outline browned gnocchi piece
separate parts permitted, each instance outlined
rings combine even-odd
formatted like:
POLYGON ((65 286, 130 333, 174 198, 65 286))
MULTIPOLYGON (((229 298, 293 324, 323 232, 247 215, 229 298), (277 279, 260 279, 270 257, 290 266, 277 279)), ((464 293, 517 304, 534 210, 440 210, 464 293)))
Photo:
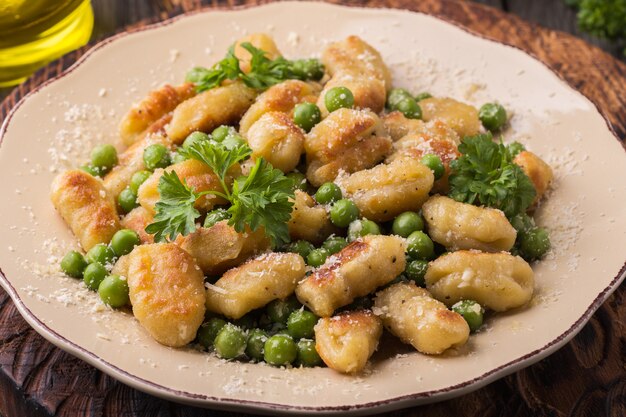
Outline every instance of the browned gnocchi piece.
POLYGON ((138 140, 143 132, 168 113, 174 110, 179 104, 195 95, 195 86, 191 83, 185 83, 176 87, 167 84, 156 90, 152 91, 142 100, 131 107, 127 114, 123 117, 119 127, 119 133, 122 144, 126 146, 130 146, 138 140))
POLYGON ((442 196, 432 196, 422 207, 423 216, 427 224, 430 237, 435 241, 445 246, 448 250, 473 249, 490 252, 509 251, 513 246, 516 239, 517 233, 502 211, 487 207, 479 207, 469 204, 458 202, 448 197, 442 196))
POLYGON ((385 327, 404 342, 410 344, 421 353, 430 354, 439 354, 450 348, 465 344, 469 337, 470 329, 464 318, 459 314, 450 310, 442 303, 433 298, 427 290, 418 287, 412 282, 402 282, 393 285, 381 291, 376 294, 374 311, 382 320, 385 327))
POLYGON ((344 312, 332 317, 320 319, 315 327, 316 350, 326 365, 333 370, 344 373, 357 373, 364 369, 368 360, 377 348, 383 329, 380 319, 368 310, 357 310, 344 312))
POLYGON ((354 107, 362 109, 369 109, 376 113, 380 113, 384 108, 386 97, 385 83, 379 79, 366 76, 356 76, 351 73, 337 73, 327 82, 318 98, 317 105, 320 109, 323 116, 328 115, 324 99, 326 94, 331 88, 338 87, 346 87, 351 91, 354 97, 354 107))
POLYGON ((376 221, 388 221, 405 211, 417 211, 426 200, 434 182, 434 176, 431 170, 414 159, 403 158, 395 160, 389 164, 382 164, 370 169, 356 172, 348 176, 338 178, 336 182, 341 188, 346 196, 355 203, 364 217, 376 221))
POLYGON ((132 210, 122 218, 120 223, 123 228, 130 229, 136 232, 138 235, 142 244, 147 244, 154 243, 154 236, 146 232, 145 229, 148 225, 154 222, 154 217, 153 213, 147 210, 143 206, 138 206, 132 210))
POLYGON ((546 192, 553 178, 553 173, 551 167, 535 154, 528 151, 522 151, 515 157, 513 162, 521 167, 524 172, 531 180, 536 190, 536 196, 532 204, 536 206, 537 203, 546 192))
POLYGON ((316 205, 314 199, 307 193, 296 189, 293 208, 288 225, 290 237, 293 241, 301 239, 306 240, 315 244, 320 244, 328 237, 339 230, 331 223, 327 210, 322 206, 316 205))
POLYGON ((240 82, 234 82, 230 84, 205 91, 183 102, 174 110, 172 119, 166 130, 167 134, 174 144, 181 144, 189 134, 195 131, 209 132, 221 125, 229 125, 237 122, 253 102, 257 94, 255 90, 240 82))
POLYGON ((418 134, 423 132, 425 128, 425 124, 422 120, 416 119, 408 119, 400 111, 394 111, 382 116, 382 122, 390 137, 394 142, 410 134, 418 134))
POLYGON ((251 69, 250 62, 252 54, 240 45, 244 43, 249 43, 256 48, 265 52, 265 56, 270 59, 273 60, 281 56, 281 54, 273 39, 270 35, 263 33, 255 33, 239 39, 235 44, 234 54, 239 60, 239 68, 245 73, 249 73, 251 69))
POLYGON ((256 253, 266 250, 270 247, 270 242, 267 238, 263 229, 259 228, 255 231, 238 232, 225 221, 221 221, 209 228, 202 227, 187 236, 178 236, 175 243, 189 253, 195 260, 205 274, 210 275, 220 275, 230 268, 237 266, 256 253))
POLYGON ((476 301, 484 307, 497 311, 504 311, 525 305, 531 299, 534 288, 534 274, 529 264, 520 257, 505 252, 495 253, 484 253, 476 251, 456 251, 441 257, 430 263, 425 277, 427 287, 434 297, 449 306, 463 299, 471 299, 476 301))
POLYGON ((404 271, 406 265, 405 250, 406 242, 402 239, 394 236, 368 235, 351 243, 339 252, 329 258, 324 265, 317 269, 309 276, 298 284, 296 295, 299 301, 308 307, 317 315, 323 317, 329 317, 337 308, 350 304, 355 298, 367 295, 378 287, 386 284, 391 281, 404 271))
POLYGON ((174 347, 184 346, 193 340, 199 327, 204 320, 206 299, 203 274, 190 255, 173 243, 162 243, 137 246, 128 256, 128 271, 127 278, 133 313, 140 323, 156 341, 164 345, 174 347))
POLYGON ((383 159, 391 149, 391 140, 386 136, 379 118, 372 112, 368 110, 340 109, 332 113, 313 128, 305 138, 305 149, 307 156, 307 179, 315 186, 319 186, 325 182, 333 181, 340 171, 351 173, 372 167, 383 159))
POLYGON ((451 98, 441 97, 433 97, 419 101, 422 112, 424 121, 429 121, 437 119, 444 121, 449 126, 456 131, 461 138, 479 133, 481 125, 478 115, 478 110, 472 106, 458 101, 451 98))
POLYGON ((249 145, 252 150, 252 158, 255 159, 262 157, 270 163, 275 168, 287 173, 293 170, 299 162, 304 149, 304 132, 293 121, 287 114, 280 112, 268 112, 258 119, 250 128, 247 133, 247 140, 249 145))
POLYGON ((306 101, 315 102, 320 90, 319 84, 297 80, 287 80, 271 87, 259 96, 241 118, 239 132, 245 136, 250 128, 260 117, 269 112, 277 112, 290 113, 294 108, 298 104, 306 101))
POLYGON ((292 253, 268 253, 259 256, 235 268, 229 270, 214 284, 209 286, 207 290, 206 306, 209 311, 221 314, 232 319, 238 319, 253 310, 264 306, 273 300, 286 298, 294 292, 297 282, 303 278, 305 273, 305 263, 300 255, 292 253))
MULTIPOLYGON (((160 197, 158 189, 159 181, 164 172, 176 172, 179 178, 187 183, 188 186, 196 192, 207 191, 222 191, 222 187, 218 177, 207 165, 202 162, 193 159, 189 159, 170 166, 164 169, 158 169, 139 187, 138 194, 138 201, 140 205, 151 213, 154 213, 154 208, 160 197)), ((205 212, 210 210, 217 204, 223 204, 227 202, 224 198, 212 194, 208 194, 201 197, 196 201, 195 206, 197 209, 205 212)), ((232 179, 241 173, 239 166, 235 165, 229 171, 227 178, 227 184, 232 183, 232 179)))
POLYGON ((80 242, 82 248, 86 251, 98 243, 108 244, 113 236, 120 228, 119 219, 113 199, 107 192, 100 180, 81 170, 69 170, 60 174, 54 179, 51 189, 51 201, 66 223, 80 242))

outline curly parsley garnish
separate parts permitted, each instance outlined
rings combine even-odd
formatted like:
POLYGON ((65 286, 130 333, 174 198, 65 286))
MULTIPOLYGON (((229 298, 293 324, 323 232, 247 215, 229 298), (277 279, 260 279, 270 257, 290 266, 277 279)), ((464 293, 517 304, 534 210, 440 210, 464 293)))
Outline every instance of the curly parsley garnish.
POLYGON ((489 133, 464 138, 458 148, 462 156, 450 163, 452 173, 449 178, 450 190, 449 197, 458 201, 478 205, 483 205, 500 209, 510 218, 525 211, 530 206, 536 195, 536 191, 532 182, 519 166, 513 163, 513 157, 508 147, 501 143, 492 142, 492 137, 489 133))
POLYGON ((240 79, 248 86, 255 89, 263 90, 288 79, 311 80, 320 80, 324 74, 324 66, 316 59, 288 60, 282 57, 272 60, 267 57, 265 52, 246 42, 240 45, 251 54, 250 72, 246 74, 240 69, 239 60, 234 53, 234 46, 230 47, 225 58, 209 69, 202 67, 195 67, 187 73, 186 81, 195 83, 197 92, 208 90, 220 86, 223 81, 240 79))
POLYGON ((262 158, 257 159, 249 175, 235 179, 230 189, 226 181, 227 172, 235 165, 247 159, 252 152, 245 143, 229 150, 221 144, 213 141, 201 141, 192 144, 186 149, 181 147, 179 151, 183 156, 201 161, 210 167, 218 177, 223 191, 211 191, 195 192, 173 172, 166 173, 160 178, 158 188, 160 200, 155 207, 155 222, 146 227, 146 232, 154 235, 155 242, 173 240, 180 234, 184 236, 196 230, 195 222, 201 214, 193 207, 197 199, 205 195, 210 194, 222 197, 229 201, 231 205, 227 211, 230 215, 229 225, 233 226, 237 232, 243 232, 248 226, 253 232, 262 226, 266 234, 276 246, 289 241, 287 222, 290 218, 293 204, 294 192, 293 181, 262 158))

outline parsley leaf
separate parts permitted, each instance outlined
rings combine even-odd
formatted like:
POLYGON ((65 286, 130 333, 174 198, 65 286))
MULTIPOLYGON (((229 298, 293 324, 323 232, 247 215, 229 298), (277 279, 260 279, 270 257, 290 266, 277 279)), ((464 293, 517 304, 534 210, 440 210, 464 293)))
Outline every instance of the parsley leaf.
POLYGON ((186 81, 195 83, 197 92, 208 90, 220 86, 222 81, 240 79, 249 87, 260 90, 264 90, 287 79, 318 80, 324 76, 324 66, 316 59, 290 60, 280 57, 273 60, 269 59, 264 51, 255 47, 249 41, 240 45, 251 54, 250 66, 251 70, 247 75, 240 70, 238 58, 234 54, 234 47, 229 48, 226 57, 211 68, 195 67, 186 74, 186 81))
POLYGON ((536 195, 536 191, 533 184, 520 167, 513 163, 513 158, 507 146, 493 142, 491 134, 489 133, 464 138, 458 149, 462 156, 450 163, 451 173, 449 178, 450 190, 449 197, 458 201, 478 205, 483 205, 500 209, 510 218, 525 211, 530 206, 536 195))
POLYGON ((231 206, 227 211, 232 215, 229 223, 239 232, 244 231, 246 224, 253 231, 263 226, 267 235, 276 246, 289 241, 289 236, 287 224, 290 218, 293 204, 294 192, 293 181, 284 175, 282 171, 275 169, 264 158, 259 158, 247 177, 238 178, 233 185, 231 206))
POLYGON ((228 200, 232 204, 228 211, 231 216, 229 223, 237 232, 243 232, 248 226, 253 232, 262 226, 266 234, 276 246, 289 241, 289 237, 287 223, 291 216, 294 194, 293 181, 262 158, 258 159, 248 175, 235 180, 231 190, 226 182, 227 173, 232 166, 250 157, 251 151, 247 144, 242 144, 229 150, 221 143, 210 141, 198 141, 186 148, 179 148, 179 152, 186 157, 195 159, 208 165, 219 178, 223 191, 205 191, 196 193, 180 180, 175 172, 164 173, 159 182, 160 201, 155 206, 155 222, 146 227, 146 232, 155 235, 155 241, 174 240, 178 234, 186 235, 196 230, 195 220, 201 215, 194 207, 195 201, 202 196, 208 194, 218 195, 228 200))
POLYGON ((175 172, 164 172, 159 181, 158 188, 161 198, 156 204, 154 222, 146 227, 146 232, 154 235, 155 242, 161 242, 169 239, 174 240, 178 234, 186 235, 192 232, 196 229, 195 220, 201 215, 194 207, 195 202, 200 195, 195 193, 184 181, 183 183, 175 172))

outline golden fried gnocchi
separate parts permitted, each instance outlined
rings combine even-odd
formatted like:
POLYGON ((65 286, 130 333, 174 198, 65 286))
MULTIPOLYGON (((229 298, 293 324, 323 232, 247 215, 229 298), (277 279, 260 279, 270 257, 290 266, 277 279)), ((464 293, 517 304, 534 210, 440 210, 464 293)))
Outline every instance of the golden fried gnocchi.
POLYGON ((300 161, 300 157, 304 149, 304 132, 293 121, 291 117, 284 113, 278 112, 268 112, 258 119, 250 128, 247 134, 247 138, 248 144, 252 150, 252 158, 255 159, 262 157, 270 163, 276 168, 286 173, 292 171, 300 161))
POLYGON ((553 178, 553 172, 549 165, 546 163, 534 153, 527 151, 522 151, 515 157, 513 162, 521 167, 524 172, 531 180, 536 190, 536 196, 533 202, 535 206, 547 190, 553 178))
POLYGON ((241 46, 244 43, 249 43, 253 46, 265 52, 266 57, 273 60, 281 56, 280 52, 274 41, 270 35, 263 33, 255 33, 239 39, 235 44, 234 54, 239 60, 239 68, 245 73, 249 73, 251 69, 250 63, 251 57, 251 53, 241 46))
POLYGON ((294 241, 301 239, 309 241, 315 244, 320 244, 330 235, 339 231, 331 222, 328 213, 324 207, 316 204, 314 199, 305 192, 296 189, 293 208, 288 225, 290 237, 294 241))
POLYGON ((238 232, 225 221, 221 221, 209 228, 202 227, 187 236, 179 236, 174 242, 189 253, 195 260, 205 274, 210 275, 218 275, 243 262, 254 254, 268 249, 270 245, 269 239, 265 235, 264 229, 260 228, 255 231, 238 232))
POLYGON ((250 106, 257 95, 257 91, 240 82, 235 82, 230 84, 205 91, 182 103, 174 110, 171 122, 165 131, 174 144, 181 144, 188 135, 195 131, 209 132, 221 125, 227 125, 236 123, 250 106))
POLYGON ((502 211, 487 207, 479 207, 469 204, 458 202, 448 197, 442 196, 432 196, 422 207, 423 216, 427 224, 430 237, 435 241, 445 246, 448 250, 475 249, 490 252, 509 251, 513 246, 516 239, 517 233, 502 211))
POLYGON ((317 105, 324 117, 329 113, 326 107, 324 98, 326 94, 331 88, 338 87, 344 87, 349 89, 353 95, 355 108, 365 109, 369 109, 376 113, 380 113, 384 107, 386 99, 386 94, 385 83, 379 79, 366 76, 356 76, 351 73, 337 73, 326 83, 317 100, 317 105))
POLYGON ((129 255, 127 276, 130 299, 134 315, 155 340, 164 345, 174 347, 184 346, 193 340, 204 318, 206 300, 203 274, 190 255, 173 243, 161 243, 137 246, 129 255))
POLYGON ((317 315, 323 317, 329 317, 337 308, 350 304, 355 298, 367 295, 378 287, 386 284, 391 281, 404 271, 406 264, 404 240, 395 236, 368 235, 351 243, 339 252, 327 259, 326 263, 301 282, 296 289, 296 295, 299 301, 308 307, 317 315))
MULTIPOLYGON (((158 169, 138 188, 138 201, 141 206, 153 214, 156 203, 161 199, 158 188, 159 181, 164 172, 176 172, 179 178, 196 192, 209 191, 222 191, 222 187, 218 177, 207 165, 199 161, 193 159, 189 159, 172 165, 164 169, 158 169)), ((215 205, 227 203, 224 198, 211 194, 207 194, 197 200, 195 206, 197 209, 205 212, 212 209, 215 205)), ((232 183, 232 179, 240 173, 239 166, 235 165, 229 171, 227 179, 227 184, 232 183)))
POLYGON ((399 111, 393 111, 382 116, 382 122, 390 137, 394 142, 410 134, 418 134, 424 131, 425 123, 419 119, 411 119, 407 118, 399 111))
POLYGON ((413 282, 403 282, 392 285, 376 294, 374 312, 381 317, 384 327, 404 342, 410 344, 421 353, 430 354, 439 354, 452 347, 456 347, 465 344, 469 337, 470 329, 464 318, 458 313, 448 310, 444 304, 433 298, 425 289, 417 287, 413 282))
POLYGON ((423 120, 427 122, 433 120, 438 119, 443 121, 454 130, 461 138, 479 133, 481 124, 478 115, 478 110, 472 106, 455 100, 451 98, 441 97, 432 97, 420 101, 419 104, 422 110, 423 120))
POLYGON ((315 327, 316 350, 326 365, 332 369, 344 373, 356 373, 362 370, 366 365, 368 360, 376 349, 383 330, 380 319, 368 310, 342 312, 336 316, 320 319, 315 327))
POLYGON ((391 148, 391 140, 386 136, 379 118, 373 112, 365 110, 339 109, 331 114, 312 129, 306 137, 305 142, 305 149, 307 156, 307 179, 315 186, 319 186, 325 182, 333 181, 341 170, 350 174, 371 167, 382 160, 391 148))
POLYGON ((128 229, 135 231, 139 237, 141 243, 145 244, 154 243, 154 236, 146 232, 145 229, 148 225, 154 222, 154 214, 140 205, 132 210, 122 218, 120 222, 122 227, 128 229))
POLYGON ((305 276, 305 263, 300 255, 292 253, 267 253, 259 256, 235 268, 229 270, 214 284, 208 287, 207 291, 206 306, 208 310, 233 319, 238 319, 253 310, 264 306, 273 300, 286 298, 293 293, 297 283, 305 276))
POLYGON ((167 84, 156 90, 150 92, 142 101, 132 106, 128 113, 123 118, 119 127, 119 134, 122 145, 129 146, 136 142, 139 138, 140 134, 168 113, 174 110, 179 104, 195 95, 195 86, 191 83, 185 83, 176 87, 167 84))
POLYGON ((496 311, 504 311, 525 305, 532 297, 534 286, 534 274, 529 264, 520 257, 505 252, 495 253, 484 253, 476 251, 456 251, 441 257, 430 263, 425 278, 427 287, 434 297, 449 306, 463 299, 473 299, 483 306, 496 311))
POLYGON ((276 112, 291 113, 296 105, 303 102, 315 102, 319 94, 320 88, 319 84, 297 80, 288 80, 271 87, 261 94, 245 113, 241 119, 239 132, 245 136, 252 125, 267 112, 276 112))
POLYGON ((395 160, 389 164, 382 164, 368 170, 359 171, 347 176, 338 178, 336 182, 342 189, 345 195, 349 197, 357 206, 364 217, 376 221, 388 221, 405 211, 417 211, 426 200, 434 182, 434 176, 431 170, 414 159, 403 158, 395 160))
POLYGON ((108 244, 112 237, 120 228, 119 220, 114 201, 105 189, 101 181, 81 170, 69 170, 60 174, 54 179, 51 189, 51 200, 57 210, 80 242, 83 249, 87 251, 97 244, 102 243, 108 244))

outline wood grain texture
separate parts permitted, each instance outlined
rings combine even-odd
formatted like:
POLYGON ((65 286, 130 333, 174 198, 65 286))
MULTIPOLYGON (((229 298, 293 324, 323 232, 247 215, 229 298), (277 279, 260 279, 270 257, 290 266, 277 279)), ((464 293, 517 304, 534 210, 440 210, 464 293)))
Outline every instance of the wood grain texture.
MULTIPOLYGON (((436 404, 388 413, 392 416, 442 417, 446 416, 516 417, 527 416, 618 417, 626 415, 626 373, 624 361, 626 354, 626 288, 623 284, 603 305, 575 339, 552 356, 528 368, 462 397, 436 404)), ((0 415, 5 417, 22 416, 207 416, 237 416, 242 414, 211 411, 176 404, 144 394, 118 382, 48 343, 26 324, 5 292, 0 289, 0 415)), ((352 0, 344 3, 355 5, 400 7, 432 14, 486 37, 504 42, 525 50, 542 60, 568 82, 596 103, 622 141, 626 136, 626 66, 600 50, 568 35, 544 29, 497 10, 472 3, 447 0, 380 0, 360 1, 352 0)), ((108 31, 137 20, 139 16, 147 16, 133 27, 140 27, 152 21, 202 7, 228 7, 245 3, 241 1, 170 0, 147 2, 131 1, 122 9, 109 11, 111 18, 100 22, 102 32, 108 31)), ((20 98, 43 82, 61 73, 89 48, 85 47, 64 57, 45 68, 15 90, 0 106, 0 121, 20 98)), ((497 4, 501 1, 483 0, 488 4, 497 4)), ((515 1, 507 0, 507 4, 512 7, 515 1)))

